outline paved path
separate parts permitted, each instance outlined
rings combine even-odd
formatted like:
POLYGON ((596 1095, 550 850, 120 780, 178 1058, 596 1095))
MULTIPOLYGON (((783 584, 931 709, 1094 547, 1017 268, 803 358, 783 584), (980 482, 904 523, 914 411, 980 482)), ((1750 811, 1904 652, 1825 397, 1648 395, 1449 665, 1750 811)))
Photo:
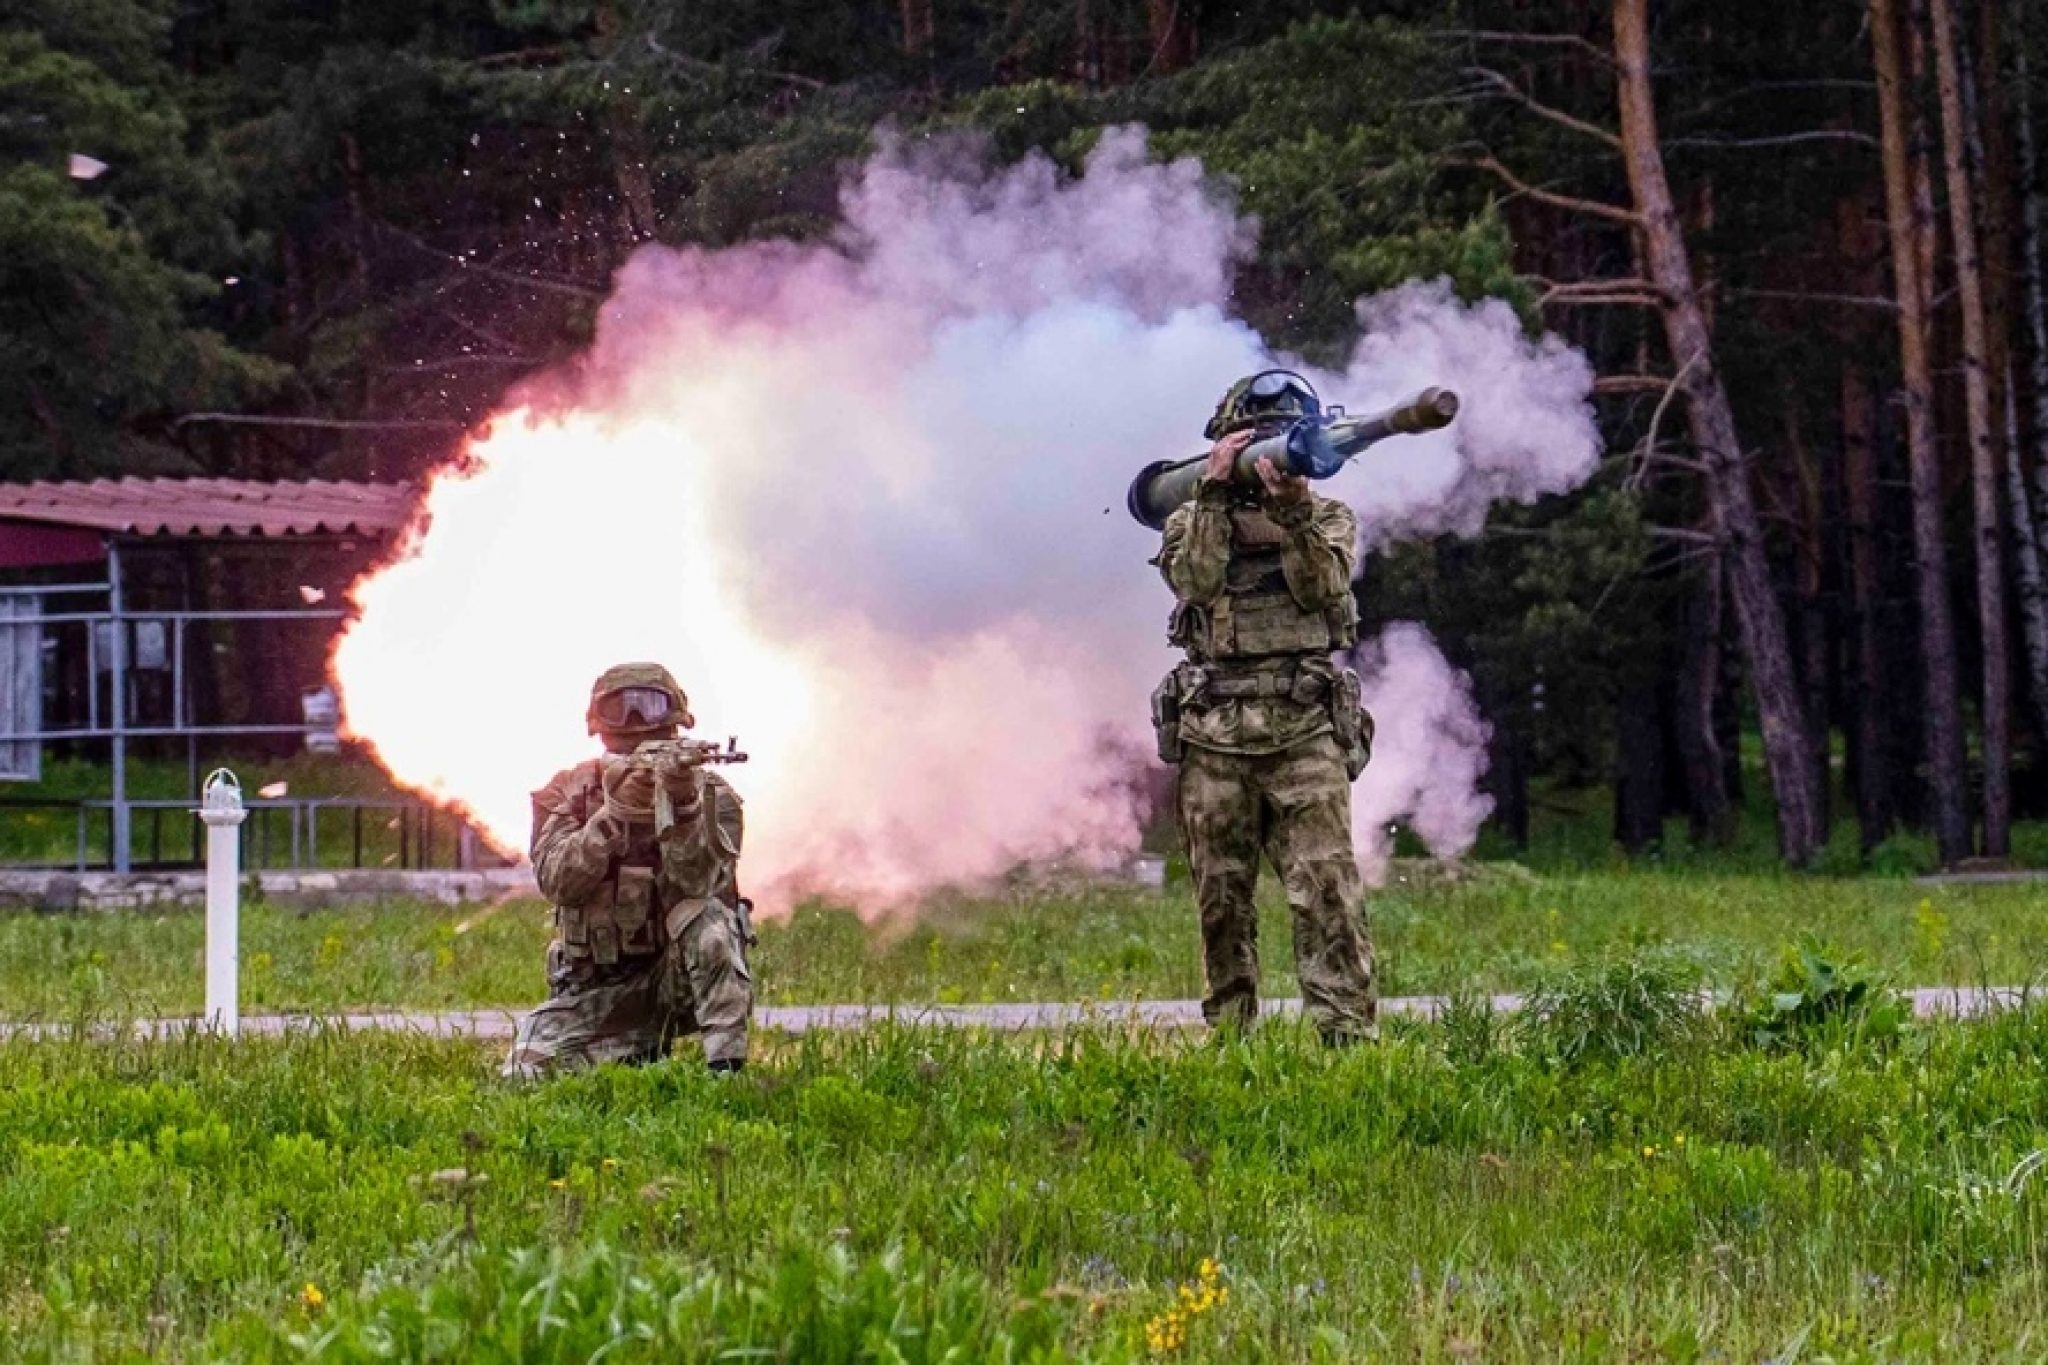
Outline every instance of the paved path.
MULTIPOLYGON (((1086 1025, 1185 1028, 1201 1023, 1198 1001, 1172 1000, 1077 1003, 1005 1003, 966 1005, 836 1005, 759 1007, 755 1012, 755 1026, 798 1034, 816 1030, 851 1030, 892 1022, 900 1025, 981 1028, 999 1031, 1054 1030, 1086 1025)), ((324 1024, 348 1029, 413 1032, 427 1036, 506 1040, 512 1037, 520 1012, 501 1009, 459 1011, 387 1011, 332 1014, 266 1014, 246 1016, 240 1022, 247 1033, 273 1035, 324 1024)), ((1969 1017, 2025 1002, 2028 992, 2022 988, 1924 987, 1908 990, 1917 1017, 1969 1017)), ((1447 1004, 1444 996, 1393 997, 1380 1002, 1384 1014, 1432 1018, 1447 1004)), ((196 1016, 150 1018, 136 1022, 137 1034, 162 1037, 195 1027, 196 1016)), ((61 1035, 69 1030, 62 1024, 25 1022, 0 1025, 0 1037, 61 1035)), ((1495 1010, 1508 1013, 1522 1006, 1520 995, 1491 996, 1495 1010)), ((1298 1014, 1299 1000, 1265 1001, 1268 1013, 1298 1014)))

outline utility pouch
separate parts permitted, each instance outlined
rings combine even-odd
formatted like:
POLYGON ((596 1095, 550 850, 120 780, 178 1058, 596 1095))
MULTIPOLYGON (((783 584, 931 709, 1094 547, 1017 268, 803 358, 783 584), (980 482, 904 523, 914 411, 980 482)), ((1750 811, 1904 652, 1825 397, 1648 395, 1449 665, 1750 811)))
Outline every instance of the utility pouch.
POLYGON ((1334 737, 1342 750, 1348 777, 1355 781, 1368 765, 1375 728, 1373 719, 1362 703, 1362 684, 1358 674, 1349 667, 1340 670, 1329 694, 1334 737))
POLYGON ((1184 759, 1185 747, 1180 734, 1182 678, 1177 668, 1166 676, 1151 695, 1151 714, 1155 732, 1158 757, 1163 764, 1176 765, 1184 759))
POLYGON ((612 917, 618 931, 620 952, 629 955, 642 955, 654 952, 657 946, 653 917, 655 897, 655 870, 648 867, 627 865, 618 867, 612 917))

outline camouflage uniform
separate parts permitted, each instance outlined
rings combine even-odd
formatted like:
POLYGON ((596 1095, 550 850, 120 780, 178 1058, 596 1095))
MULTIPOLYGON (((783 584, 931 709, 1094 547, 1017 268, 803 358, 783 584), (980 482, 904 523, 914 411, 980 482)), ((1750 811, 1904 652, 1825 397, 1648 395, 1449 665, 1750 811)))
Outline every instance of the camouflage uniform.
POLYGON ((737 867, 744 832, 740 797, 724 779, 699 767, 688 772, 695 794, 676 793, 673 825, 658 839, 653 823, 624 818, 607 804, 603 780, 605 759, 591 759, 559 774, 535 794, 531 858, 539 888, 554 904, 555 937, 546 955, 550 998, 522 1020, 503 1070, 509 1076, 529 1076, 606 1061, 649 1061, 665 1057, 674 1038, 700 1032, 707 1062, 728 1067, 745 1061, 753 991, 746 951, 752 939, 746 904, 737 891, 737 867))
POLYGON ((1239 485, 1203 478, 1195 497, 1168 517, 1158 564, 1178 599, 1171 634, 1188 655, 1154 698, 1163 758, 1180 761, 1179 812, 1193 870, 1204 945, 1205 1017, 1213 1026, 1248 1026, 1257 1015, 1259 970, 1254 889, 1262 854, 1278 870, 1292 914, 1297 968, 1306 1012, 1326 1039, 1336 1042, 1377 1036, 1373 956, 1351 837, 1350 783, 1363 764, 1371 733, 1354 674, 1331 664, 1331 654, 1355 643, 1356 617, 1350 589, 1357 534, 1356 516, 1343 503, 1311 495, 1296 501, 1251 499, 1239 485))

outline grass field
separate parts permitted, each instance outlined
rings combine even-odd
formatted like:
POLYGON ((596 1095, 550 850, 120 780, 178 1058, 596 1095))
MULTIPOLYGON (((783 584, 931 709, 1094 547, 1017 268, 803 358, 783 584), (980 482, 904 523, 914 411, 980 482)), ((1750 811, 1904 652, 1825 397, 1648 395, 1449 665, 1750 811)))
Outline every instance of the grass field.
POLYGON ((465 1044, 329 1033, 232 1045, 200 1037, 150 1045, 0 1042, 0 1353, 30 1360, 95 1357, 539 1360, 1464 1359, 1875 1360, 2040 1359, 2048 1300, 2041 1199, 2028 1156, 2048 1142, 2048 1011, 1874 1037, 1843 1030, 1800 1046, 1756 1047, 1733 1019, 1667 1018, 1636 1057, 1583 1047, 1583 1012, 1512 1029, 1477 1014, 1396 1030, 1382 1047, 1329 1054, 1286 1027, 1229 1046, 1102 1033, 1017 1038, 891 1030, 774 1044, 744 1077, 721 1081, 690 1062, 600 1072, 523 1090, 495 1082, 488 1054, 465 1044))
MULTIPOLYGON (((2039 886, 1926 886, 1903 875, 1926 860, 1910 838, 1881 850, 1870 876, 1839 837, 1818 875, 1782 875, 1754 819, 1735 848, 1623 860, 1606 847, 1591 807, 1558 816, 1521 864, 1482 860, 1459 885, 1394 884, 1371 902, 1385 991, 1455 996, 1443 1023, 1394 1023, 1381 1047, 1329 1054, 1285 1024, 1238 1043, 1101 1030, 1007 1037, 906 1029, 759 1041, 753 1068, 721 1082, 691 1059, 516 1088, 496 1080, 494 1048, 316 1028, 284 1039, 0 1040, 0 1359, 653 1360, 2036 1360, 2047 1356, 2048 1262, 2041 1247, 2048 1141, 2048 1006, 1974 1022, 1901 1026, 1874 990, 1860 1012, 1798 960, 1794 944, 1814 940, 1859 983, 2033 984, 2048 964, 2048 897, 2039 886), (1509 1022, 1465 1002, 1497 988, 1536 992, 1537 1008, 1509 1022), (1733 993, 1726 1009, 1700 1014, 1699 984, 1733 993)), ((1165 889, 955 896, 878 925, 817 904, 763 928, 756 968, 767 1004, 1190 997, 1200 990, 1193 905, 1179 876, 1165 889)), ((309 912, 245 906, 244 1008, 525 1005, 541 996, 542 907, 528 900, 481 911, 402 903, 309 912)), ((108 1022, 199 1007, 201 916, 181 913, 0 914, 0 1018, 108 1022)), ((1266 890, 1267 993, 1294 991, 1285 913, 1266 890)))
MULTIPOLYGON (((1704 981, 1730 989, 1772 970, 1788 945, 1810 933, 1901 984, 2030 984, 2048 963, 2048 896, 2040 885, 1924 886, 1902 879, 1843 879, 1647 871, 1543 876, 1492 874, 1456 889, 1389 889, 1371 903, 1385 989, 1391 994, 1527 988, 1558 968, 1613 949, 1655 947, 1696 964, 1704 981)), ((948 901, 917 919, 868 928, 848 912, 812 907, 763 928, 756 972, 766 1003, 977 1001, 1195 996, 1200 990, 1194 909, 1184 887, 1157 893, 1129 891, 948 901)), ((333 1009, 365 1005, 526 1005, 542 995, 543 908, 519 901, 489 912, 412 904, 307 912, 252 905, 245 912, 243 995, 247 1008, 333 1009)), ((0 915, 0 1016, 48 1018, 110 1010, 140 1014, 191 1012, 199 1006, 203 919, 196 910, 158 914, 0 915)), ((1284 907, 1268 903, 1262 929, 1269 994, 1293 992, 1292 957, 1284 907)))

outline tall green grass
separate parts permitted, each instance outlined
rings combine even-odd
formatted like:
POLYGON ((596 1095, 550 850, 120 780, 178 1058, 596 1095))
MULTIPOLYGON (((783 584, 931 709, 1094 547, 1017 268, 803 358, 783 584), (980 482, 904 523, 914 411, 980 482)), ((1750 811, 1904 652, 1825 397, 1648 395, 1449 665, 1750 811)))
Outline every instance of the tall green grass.
POLYGON ((486 1054, 465 1045, 315 1031, 285 1040, 0 1044, 0 1355, 486 1359, 971 1359, 1141 1356, 1211 1258, 1228 1296, 1182 1321, 1184 1359, 1995 1359, 2038 1359, 2045 1308, 2041 1197, 2029 1158, 2048 1144, 2048 1011, 2032 1010, 1851 1047, 1757 1047, 1735 1013, 1629 1054, 1501 1035, 1478 1047, 1437 1026, 1397 1028, 1381 1048, 1329 1053, 1286 1026, 1229 1046, 1100 1031, 1014 1038, 894 1029, 773 1044, 749 1073, 723 1081, 692 1062, 598 1072, 527 1089, 499 1084, 486 1054))

